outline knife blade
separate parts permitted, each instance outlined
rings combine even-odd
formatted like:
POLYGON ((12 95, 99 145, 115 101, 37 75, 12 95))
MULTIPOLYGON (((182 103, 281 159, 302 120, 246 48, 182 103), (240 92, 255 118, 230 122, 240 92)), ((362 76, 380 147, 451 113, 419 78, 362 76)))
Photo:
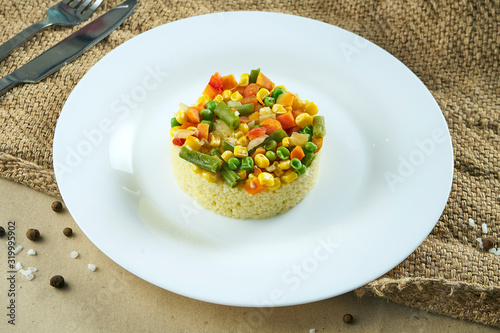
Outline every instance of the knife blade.
POLYGON ((42 79, 56 71, 63 66, 76 58, 103 39, 124 22, 131 14, 137 5, 137 0, 127 0, 112 9, 91 22, 35 58, 5 77, 0 80, 0 97, 13 87, 22 83, 34 83, 42 79))

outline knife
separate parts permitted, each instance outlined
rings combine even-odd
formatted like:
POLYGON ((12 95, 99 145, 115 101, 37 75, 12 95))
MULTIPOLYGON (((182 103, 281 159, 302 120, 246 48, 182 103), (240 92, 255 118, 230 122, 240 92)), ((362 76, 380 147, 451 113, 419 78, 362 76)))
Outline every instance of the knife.
POLYGON ((11 88, 22 83, 33 83, 42 79, 51 74, 80 55, 103 39, 119 26, 131 15, 137 4, 137 0, 127 0, 110 10, 60 42, 10 74, 0 80, 0 97, 11 88))

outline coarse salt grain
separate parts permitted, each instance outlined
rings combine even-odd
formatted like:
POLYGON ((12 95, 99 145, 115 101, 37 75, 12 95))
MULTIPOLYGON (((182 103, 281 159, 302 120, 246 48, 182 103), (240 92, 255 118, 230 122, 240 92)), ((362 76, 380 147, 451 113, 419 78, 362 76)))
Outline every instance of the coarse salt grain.
POLYGON ((33 273, 37 271, 38 270, 34 267, 28 267, 27 270, 32 272, 33 273))
POLYGON ((23 275, 29 280, 31 280, 35 277, 34 276, 30 270, 24 270, 20 273, 23 275))
POLYGON ((35 250, 33 249, 31 249, 27 251, 27 254, 33 256, 37 254, 35 250))
POLYGON ((471 227, 475 227, 476 225, 473 219, 471 218, 469 218, 469 224, 471 227))
POLYGON ((485 235, 486 234, 488 233, 488 229, 486 224, 484 222, 481 227, 482 227, 482 231, 485 235))
POLYGON ((490 248, 488 252, 493 253, 491 254, 496 254, 497 250, 496 248, 491 248, 491 250, 490 248))
POLYGON ((74 259, 78 257, 79 253, 78 255, 78 252, 74 251, 72 251, 70 255, 72 259, 73 258, 74 259))
POLYGON ((16 270, 19 271, 23 269, 23 268, 20 262, 17 262, 15 266, 16 270))
POLYGON ((476 239, 479 243, 480 248, 483 249, 483 247, 482 238, 478 238, 476 239))
POLYGON ((14 249, 13 253, 16 254, 22 250, 24 248, 20 245, 19 245, 14 249))
POLYGON ((96 265, 94 264, 88 264, 88 266, 89 270, 94 271, 96 270, 96 265))
POLYGON ((310 329, 309 333, 316 333, 316 329, 310 329))

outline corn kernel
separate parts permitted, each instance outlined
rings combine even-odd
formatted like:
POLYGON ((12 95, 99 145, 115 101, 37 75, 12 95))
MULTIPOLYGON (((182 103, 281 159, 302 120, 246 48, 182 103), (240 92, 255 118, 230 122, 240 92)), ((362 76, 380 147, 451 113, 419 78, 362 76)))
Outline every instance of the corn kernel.
POLYGON ((253 121, 258 122, 260 118, 260 116, 259 112, 255 112, 251 114, 248 117, 250 121, 253 121))
POLYGON ((303 128, 307 126, 308 125, 312 125, 313 121, 313 117, 308 113, 302 113, 298 115, 295 120, 297 126, 298 126, 301 128, 303 128))
POLYGON ((198 151, 202 146, 201 142, 197 137, 190 135, 186 140, 185 145, 186 145, 193 150, 198 151))
POLYGON ((247 134, 249 130, 249 126, 245 123, 241 123, 238 129, 238 131, 244 132, 243 133, 243 134, 247 134))
POLYGON ((216 148, 220 147, 221 143, 221 139, 219 135, 211 133, 210 132, 208 137, 209 139, 209 144, 211 147, 216 148))
POLYGON ((240 77, 239 86, 247 86, 249 83, 249 74, 247 73, 242 73, 240 77))
POLYGON ((274 104, 272 108, 272 111, 277 114, 283 114, 287 112, 285 108, 284 109, 283 105, 279 104, 274 104))
POLYGON ((255 164, 257 167, 262 168, 266 168, 270 165, 270 161, 269 160, 265 155, 261 154, 256 154, 254 158, 255 164))
POLYGON ((223 96, 219 94, 218 95, 217 94, 213 100, 218 103, 224 100, 223 96))
POLYGON ((307 113, 312 116, 316 115, 318 113, 318 109, 317 105, 313 102, 308 102, 307 104, 306 102, 305 108, 307 113))
POLYGON ((229 90, 225 90, 222 92, 222 96, 224 100, 229 100, 231 96, 231 91, 229 90))
POLYGON ((203 171, 202 173, 202 177, 208 181, 213 183, 217 181, 217 174, 207 171, 203 171))
POLYGON ((235 157, 234 153, 228 150, 227 150, 222 153, 222 159, 227 163, 230 158, 235 157))
POLYGON ((273 175, 267 172, 263 172, 258 175, 258 177, 259 183, 262 185, 270 187, 270 186, 274 186, 274 179, 273 175))
POLYGON ((243 96, 237 91, 236 91, 230 95, 230 99, 237 102, 241 101, 243 98, 243 96))
POLYGON ((284 170, 283 172, 282 170, 278 168, 273 172, 276 177, 279 177, 284 174, 284 170))
POLYGON ((201 174, 204 170, 198 166, 194 164, 191 164, 191 168, 194 173, 197 174, 201 174))
POLYGON ((285 174, 281 176, 281 181, 285 183, 290 183, 295 180, 298 176, 296 172, 292 170, 290 170, 285 173, 285 174))
POLYGON ((237 173, 238 175, 241 179, 245 179, 247 176, 247 172, 244 170, 239 170, 237 173))
POLYGON ((270 93, 267 89, 263 88, 262 88, 257 92, 256 97, 262 100, 270 95, 270 93))
POLYGON ((281 181, 279 177, 275 177, 274 180, 274 185, 266 188, 269 190, 274 190, 278 189, 281 185, 281 181))
POLYGON ((237 145, 234 149, 234 156, 238 158, 248 157, 248 151, 246 147, 244 147, 237 145))
POLYGON ((291 165, 290 164, 290 159, 288 159, 280 161, 278 165, 278 169, 284 171, 282 170, 286 170, 290 169, 291 165))
POLYGON ((291 146, 291 142, 290 137, 286 137, 282 139, 282 146, 286 148, 289 148, 291 146))
POLYGON ((172 126, 170 133, 171 137, 172 137, 174 136, 174 132, 182 127, 180 126, 174 126, 173 128, 172 126))
POLYGON ((199 105, 204 103, 210 100, 209 96, 205 95, 201 96, 197 101, 198 106, 199 105))
POLYGON ((186 110, 181 109, 176 113, 175 117, 177 121, 181 124, 182 124, 187 121, 187 114, 186 110))
POLYGON ((250 173, 248 176, 248 181, 252 181, 254 179, 258 177, 253 173, 250 173))
POLYGON ((239 138, 236 143, 241 146, 245 146, 244 147, 248 146, 250 140, 249 140, 247 136, 243 136, 239 138))

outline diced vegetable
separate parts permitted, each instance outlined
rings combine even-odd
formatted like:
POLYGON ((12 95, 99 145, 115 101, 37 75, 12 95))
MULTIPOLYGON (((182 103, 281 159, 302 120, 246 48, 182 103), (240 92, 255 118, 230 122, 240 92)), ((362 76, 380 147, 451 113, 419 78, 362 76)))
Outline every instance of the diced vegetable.
POLYGON ((315 153, 319 151, 322 147, 323 143, 323 138, 317 138, 313 137, 312 140, 312 141, 315 145, 316 143, 317 149, 315 152, 315 153))
POLYGON ((222 141, 221 145, 223 150, 225 151, 229 151, 234 152, 234 149, 235 145, 227 141, 223 140, 222 141))
POLYGON ((248 138, 251 140, 262 136, 265 134, 266 134, 266 128, 262 127, 258 127, 251 129, 247 134, 248 138))
POLYGON ((282 129, 284 129, 285 130, 295 126, 295 121, 293 117, 292 112, 285 112, 287 113, 277 116, 276 119, 281 123, 282 129))
POLYGON ((239 159, 235 157, 232 157, 227 161, 228 165, 231 170, 237 170, 241 163, 239 159))
POLYGON ((269 134, 270 134, 280 129, 282 129, 282 125, 281 124, 278 120, 269 118, 265 120, 260 124, 260 125, 266 129, 266 133, 269 134))
POLYGON ((280 94, 277 98, 276 101, 277 104, 280 104, 286 107, 289 106, 291 107, 295 98, 295 95, 292 94, 287 92, 287 93, 280 94))
POLYGON ((250 114, 254 112, 254 104, 252 103, 248 103, 240 106, 236 107, 236 109, 239 113, 242 116, 250 114))
POLYGON ((254 83, 251 83, 244 89, 243 94, 242 94, 244 98, 251 96, 255 96, 260 89, 260 86, 254 83))
POLYGON ((218 172, 222 166, 222 162, 218 158, 192 150, 188 149, 186 146, 182 146, 179 153, 179 157, 180 157, 191 163, 195 164, 201 168, 211 172, 218 172))
POLYGON ((286 93, 285 89, 281 88, 282 87, 278 87, 274 89, 271 95, 275 100, 280 96, 278 95, 280 95, 284 93, 286 93))
POLYGON ((171 117, 171 127, 180 126, 181 124, 181 122, 180 124, 174 116, 172 119, 171 117))
POLYGON ((294 146, 296 147, 291 151, 290 155, 290 159, 294 159, 295 158, 299 160, 300 161, 304 157, 304 153, 302 147, 298 146, 294 146))
POLYGON ((205 109, 207 108, 200 110, 200 115, 203 120, 212 120, 214 115, 213 116, 213 112, 209 109, 205 109))
POLYGON ((317 145, 312 142, 307 142, 304 147, 305 150, 313 153, 318 149, 317 145))
POLYGON ((269 78, 268 78, 261 72, 258 73, 256 80, 256 84, 268 90, 269 92, 274 86, 274 85, 269 78))
POLYGON ((214 113, 227 124, 230 129, 235 130, 239 127, 240 123, 239 117, 235 115, 233 111, 227 106, 227 104, 221 101, 221 102, 217 103, 217 107, 215 108, 214 113))
POLYGON ((240 167, 240 170, 243 170, 248 172, 252 172, 254 168, 254 162, 252 158, 247 156, 242 159, 240 167))
POLYGON ((200 123, 201 119, 200 115, 200 111, 197 108, 191 107, 189 108, 188 108, 186 112, 187 112, 188 121, 194 124, 196 124, 200 123))
POLYGON ((286 148, 282 146, 277 148, 277 152, 276 153, 279 158, 283 160, 288 159, 290 155, 290 151, 286 148))
POLYGON ((208 136, 210 129, 210 124, 203 122, 206 122, 205 119, 204 121, 198 124, 197 128, 198 132, 198 138, 208 140, 208 136))
POLYGON ((221 174, 223 178, 230 187, 233 188, 237 186, 241 179, 239 175, 235 172, 231 170, 228 164, 224 163, 221 168, 221 174))
POLYGON ((255 83, 256 83, 257 78, 260 72, 260 68, 258 68, 254 70, 251 70, 250 74, 249 79, 250 84, 255 83))
POLYGON ((235 78, 233 74, 231 74, 222 77, 223 86, 223 90, 231 90, 237 87, 238 85, 238 83, 235 78))
POLYGON ((249 150, 249 154, 253 154, 254 151, 259 147, 266 145, 269 141, 273 140, 277 142, 281 142, 284 137, 287 137, 287 135, 285 131, 281 129, 282 130, 278 130, 272 133, 259 145, 249 150))
POLYGON ((305 154, 302 160, 301 159, 302 164, 308 167, 311 165, 314 160, 316 156, 316 154, 312 152, 306 150, 304 153, 305 154))
POLYGON ((224 90, 223 86, 224 84, 222 76, 217 72, 215 74, 211 76, 209 83, 209 85, 215 89, 216 91, 220 93, 221 92, 224 90))
POLYGON ((211 111, 213 112, 215 109, 217 105, 217 102, 216 102, 212 100, 206 103, 205 108, 206 108, 211 111))
POLYGON ((326 134, 325 123, 324 116, 314 116, 313 119, 313 136, 317 138, 323 138, 326 134))
POLYGON ((244 187, 250 195, 255 195, 267 189, 267 187, 263 185, 261 185, 257 178, 255 178, 244 185, 246 186, 244 187))
POLYGON ((290 163, 291 167, 295 170, 297 170, 301 168, 302 166, 302 164, 300 160, 296 158, 291 158, 290 163))

